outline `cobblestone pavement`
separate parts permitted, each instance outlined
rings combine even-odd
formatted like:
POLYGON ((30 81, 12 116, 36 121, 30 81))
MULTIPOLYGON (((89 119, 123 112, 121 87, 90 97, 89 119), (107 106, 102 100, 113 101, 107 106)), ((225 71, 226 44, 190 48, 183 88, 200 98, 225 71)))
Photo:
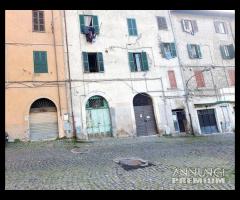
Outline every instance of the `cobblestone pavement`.
POLYGON ((233 134, 223 135, 196 137, 160 137, 120 138, 108 138, 96 140, 89 142, 74 143, 69 140, 60 140, 44 142, 22 143, 10 143, 6 145, 6 150, 5 190, 13 189, 16 190, 22 189, 33 190, 65 190, 81 189, 106 190, 130 190, 135 189, 150 190, 197 189, 202 190, 206 189, 210 190, 221 189, 226 190, 231 189, 235 189, 235 153, 234 144, 235 139, 233 134), (185 169, 186 167, 195 168, 224 168, 225 172, 225 183, 219 183, 215 184, 207 183, 188 184, 173 183, 172 178, 175 169, 185 169), (112 160, 120 157, 139 157, 149 161, 156 165, 127 171, 112 160), (79 146, 80 153, 74 153, 70 150, 79 146))

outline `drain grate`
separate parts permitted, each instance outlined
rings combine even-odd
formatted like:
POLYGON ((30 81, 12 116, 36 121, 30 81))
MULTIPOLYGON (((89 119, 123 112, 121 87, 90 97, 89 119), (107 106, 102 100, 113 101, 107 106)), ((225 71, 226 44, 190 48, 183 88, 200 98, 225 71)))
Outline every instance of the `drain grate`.
POLYGON ((73 153, 78 153, 83 154, 88 152, 88 150, 84 150, 79 148, 74 148, 70 151, 73 153))
POLYGON ((131 170, 135 169, 142 168, 154 165, 154 164, 140 158, 122 158, 118 159, 114 159, 114 162, 118 163, 123 169, 127 170, 131 170))

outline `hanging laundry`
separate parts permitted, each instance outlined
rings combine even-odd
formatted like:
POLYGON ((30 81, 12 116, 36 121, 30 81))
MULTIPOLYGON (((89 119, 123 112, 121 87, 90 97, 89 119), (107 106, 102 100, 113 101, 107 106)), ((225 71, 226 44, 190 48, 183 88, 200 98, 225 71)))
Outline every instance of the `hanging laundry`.
POLYGON ((165 54, 165 58, 168 59, 172 59, 172 56, 170 51, 166 51, 165 54))
POLYGON ((96 39, 96 35, 95 28, 93 27, 86 27, 86 33, 85 31, 86 37, 87 42, 92 42, 90 43, 94 42, 95 37, 96 39))

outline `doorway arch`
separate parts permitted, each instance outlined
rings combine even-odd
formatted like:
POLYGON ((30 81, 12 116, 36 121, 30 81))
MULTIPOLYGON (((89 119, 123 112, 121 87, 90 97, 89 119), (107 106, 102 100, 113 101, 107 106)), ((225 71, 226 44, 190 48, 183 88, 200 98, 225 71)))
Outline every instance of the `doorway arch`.
POLYGON ((133 103, 134 111, 135 115, 136 127, 137 136, 146 136, 153 135, 157 134, 156 120, 154 114, 153 105, 151 97, 148 94, 144 93, 140 93, 136 95, 135 95, 133 99, 133 103))
POLYGON ((56 139, 58 136, 58 125, 57 108, 54 103, 54 102, 46 98, 41 98, 36 100, 32 103, 32 104, 30 108, 29 118, 30 138, 31 141, 49 140, 56 139))
POLYGON ((89 98, 86 104, 86 123, 87 127, 86 128, 88 136, 89 137, 97 137, 112 136, 112 126, 109 107, 107 100, 103 97, 98 95, 96 95, 89 98))

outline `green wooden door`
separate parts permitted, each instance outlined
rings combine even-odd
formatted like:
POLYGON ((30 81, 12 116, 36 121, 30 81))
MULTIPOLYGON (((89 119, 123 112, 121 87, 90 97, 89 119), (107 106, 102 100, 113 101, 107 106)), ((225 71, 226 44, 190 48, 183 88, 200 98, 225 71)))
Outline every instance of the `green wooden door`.
POLYGON ((95 96, 90 98, 86 106, 87 118, 87 132, 90 137, 93 136, 111 136, 111 125, 110 114, 108 105, 106 101, 103 97, 97 96, 95 96))

